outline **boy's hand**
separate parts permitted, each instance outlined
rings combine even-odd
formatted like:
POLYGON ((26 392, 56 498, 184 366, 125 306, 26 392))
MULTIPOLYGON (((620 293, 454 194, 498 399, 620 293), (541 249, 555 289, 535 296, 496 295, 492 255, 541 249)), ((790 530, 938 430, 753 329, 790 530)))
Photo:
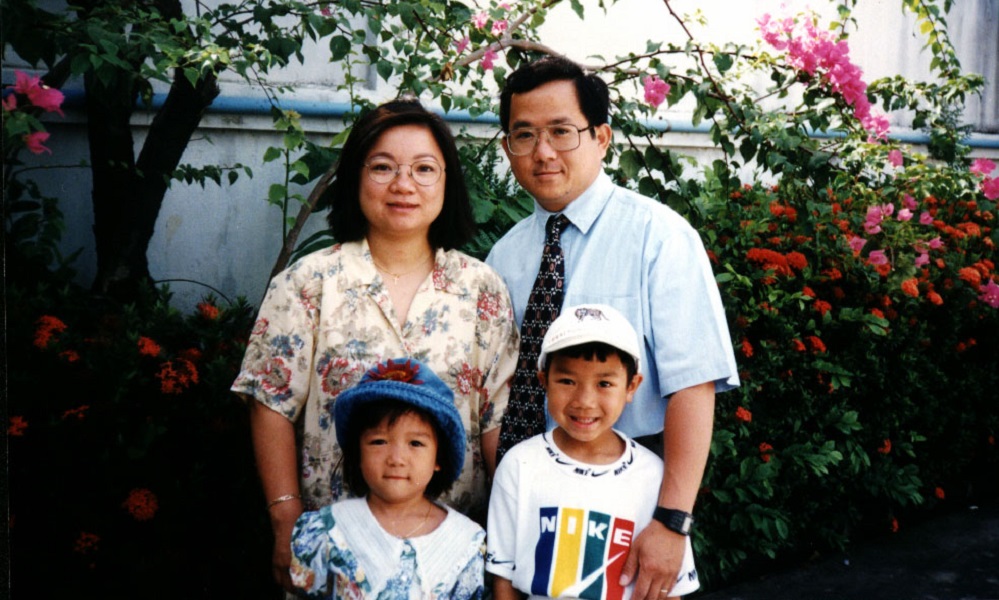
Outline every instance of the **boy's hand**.
POLYGON ((686 543, 685 537, 669 530, 654 520, 636 537, 626 560, 621 577, 621 585, 627 585, 634 580, 635 585, 632 600, 665 600, 674 586, 682 564, 686 543))

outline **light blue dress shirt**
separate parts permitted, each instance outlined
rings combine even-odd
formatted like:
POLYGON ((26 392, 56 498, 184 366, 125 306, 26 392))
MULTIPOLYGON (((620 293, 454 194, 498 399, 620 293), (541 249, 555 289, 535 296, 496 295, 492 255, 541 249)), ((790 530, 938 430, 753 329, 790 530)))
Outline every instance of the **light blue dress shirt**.
MULTIPOLYGON (((565 258, 566 291, 563 308, 585 303, 607 303, 623 313, 643 338, 641 364, 644 380, 615 427, 633 438, 662 432, 667 398, 676 391, 711 381, 719 393, 740 385, 733 348, 716 281, 699 235, 682 216, 663 204, 616 185, 602 172, 591 186, 562 212, 572 223, 560 236, 565 258)), ((503 277, 509 289, 518 326, 521 322, 541 261, 547 217, 553 215, 535 202, 535 212, 514 226, 493 248, 485 261, 503 277)), ((549 429, 557 424, 548 416, 549 429)))

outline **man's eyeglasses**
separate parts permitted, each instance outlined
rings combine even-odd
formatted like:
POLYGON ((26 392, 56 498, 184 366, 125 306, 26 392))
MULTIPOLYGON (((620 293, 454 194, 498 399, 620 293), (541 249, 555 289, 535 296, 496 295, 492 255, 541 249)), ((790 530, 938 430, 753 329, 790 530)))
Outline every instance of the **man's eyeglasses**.
POLYGON ((567 124, 559 124, 542 127, 521 127, 512 129, 506 137, 507 148, 512 155, 519 156, 527 155, 533 152, 543 132, 547 135, 548 143, 554 150, 562 152, 574 150, 580 146, 580 132, 594 129, 592 125, 582 128, 567 124))
POLYGON ((431 186, 439 181, 445 169, 437 161, 430 159, 425 159, 409 164, 399 164, 388 158, 381 157, 370 160, 364 165, 371 180, 380 184, 386 184, 392 182, 400 173, 403 167, 409 167, 410 177, 418 184, 424 186, 431 186))

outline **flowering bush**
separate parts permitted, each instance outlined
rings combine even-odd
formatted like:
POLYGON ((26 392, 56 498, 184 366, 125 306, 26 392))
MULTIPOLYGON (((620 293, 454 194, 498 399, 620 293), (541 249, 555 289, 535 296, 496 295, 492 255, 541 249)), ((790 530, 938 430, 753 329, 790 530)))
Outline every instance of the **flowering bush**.
POLYGON ((39 581, 45 581, 46 594, 151 598, 202 597, 261 597, 276 590, 269 574, 270 529, 253 463, 245 405, 227 391, 239 367, 254 310, 242 301, 226 306, 209 297, 189 316, 170 308, 167 293, 133 306, 118 306, 65 283, 56 288, 45 284, 9 287, 8 320, 9 364, 8 430, 12 593, 16 597, 37 592, 39 581))

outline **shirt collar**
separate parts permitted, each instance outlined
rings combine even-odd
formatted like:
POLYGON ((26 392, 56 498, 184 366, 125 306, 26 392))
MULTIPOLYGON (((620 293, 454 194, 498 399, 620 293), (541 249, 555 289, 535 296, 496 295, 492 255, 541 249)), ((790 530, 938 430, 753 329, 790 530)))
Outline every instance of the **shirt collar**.
MULTIPOLYGON (((595 180, 581 195, 571 202, 561 211, 577 229, 586 234, 601 213, 611 197, 615 187, 611 179, 605 172, 601 171, 595 180)), ((535 201, 535 213, 546 222, 548 217, 555 214, 544 209, 540 204, 535 201)))
MULTIPOLYGON (((358 243, 342 243, 343 260, 342 267, 344 273, 350 275, 345 284, 347 288, 374 288, 376 284, 376 276, 378 272, 372 259, 368 242, 366 238, 362 238, 358 243)), ((457 279, 463 267, 461 257, 439 247, 435 252, 434 261, 435 261, 433 283, 436 290, 460 295, 469 292, 457 279)))

